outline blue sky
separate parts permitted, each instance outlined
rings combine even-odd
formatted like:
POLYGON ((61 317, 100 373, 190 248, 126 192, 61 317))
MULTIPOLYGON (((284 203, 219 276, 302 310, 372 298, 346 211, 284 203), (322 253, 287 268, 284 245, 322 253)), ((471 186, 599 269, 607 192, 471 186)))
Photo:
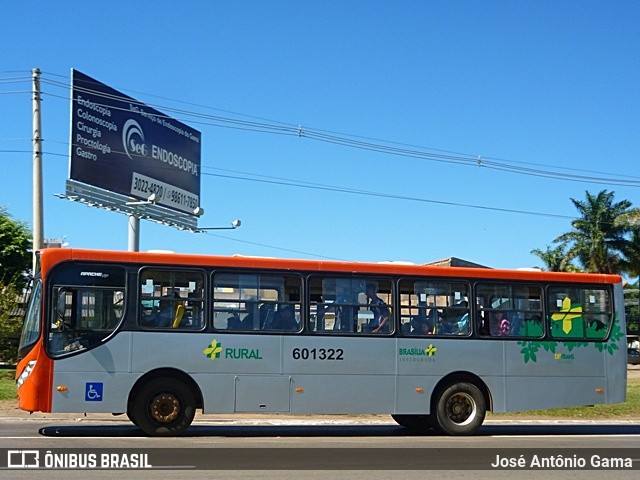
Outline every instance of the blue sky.
POLYGON ((24 1, 3 4, 0 80, 0 161, 3 169, 0 202, 14 217, 31 225, 31 68, 42 70, 45 238, 64 238, 71 247, 127 249, 127 217, 54 197, 63 191, 68 172, 70 68, 76 69, 146 103, 204 114, 333 133, 337 136, 426 154, 417 158, 348 147, 301 136, 264 133, 232 128, 229 122, 191 123, 191 118, 173 115, 202 132, 202 227, 227 225, 234 218, 243 220, 240 230, 194 234, 142 221, 140 250, 161 248, 182 252, 373 261, 401 260, 422 263, 453 256, 498 268, 526 267, 541 264, 529 251, 550 245, 556 236, 568 230, 576 211, 570 200, 606 189, 640 207, 640 34, 640 3, 633 1, 153 1, 128 2, 24 1), (474 165, 474 158, 553 173, 552 179, 474 165), (305 182, 370 192, 366 195, 287 185, 305 182), (604 184, 570 181, 568 175, 605 178, 604 184), (432 154, 447 154, 457 161, 435 161, 432 154))

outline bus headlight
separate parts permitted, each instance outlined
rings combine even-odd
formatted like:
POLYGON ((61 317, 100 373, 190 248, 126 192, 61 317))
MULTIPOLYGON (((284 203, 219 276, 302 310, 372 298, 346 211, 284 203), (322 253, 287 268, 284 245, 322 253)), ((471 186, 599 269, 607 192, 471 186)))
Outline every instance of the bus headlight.
POLYGON ((24 369, 16 380, 17 387, 20 388, 21 386, 26 380, 30 375, 34 369, 36 364, 36 360, 33 360, 29 361, 24 369))

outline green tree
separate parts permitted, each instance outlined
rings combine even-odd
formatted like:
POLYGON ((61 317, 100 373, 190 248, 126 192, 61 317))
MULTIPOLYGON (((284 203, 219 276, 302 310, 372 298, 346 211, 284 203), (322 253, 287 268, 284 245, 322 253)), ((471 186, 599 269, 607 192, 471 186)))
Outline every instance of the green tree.
POLYGON ((31 268, 32 260, 32 255, 31 251, 32 243, 31 234, 28 228, 24 224, 13 219, 7 212, 6 208, 0 206, 0 286, 5 286, 12 285, 19 289, 23 288, 28 283, 28 275, 31 268))
POLYGON ((623 270, 631 276, 634 277, 640 277, 640 228, 635 229, 628 244, 624 247, 624 258, 622 264, 623 270))
POLYGON ((27 283, 32 261, 31 245, 32 247, 31 233, 24 224, 13 219, 7 212, 6 208, 0 206, 0 361, 12 363, 16 362, 17 349, 22 322, 22 313, 20 303, 23 296, 23 290, 27 283))
POLYGON ((17 355, 20 333, 22 326, 22 310, 20 304, 20 300, 23 295, 14 285, 5 286, 0 283, 0 362, 4 362, 14 364, 17 360, 17 355))
POLYGON ((567 245, 563 243, 554 248, 547 245, 546 250, 535 249, 530 252, 540 258, 544 263, 544 270, 558 272, 574 272, 579 270, 576 266, 571 263, 572 258, 567 254, 566 249, 567 245))
POLYGON ((620 273, 626 269, 625 257, 629 243, 628 237, 632 229, 628 222, 620 221, 626 215, 634 214, 637 209, 632 209, 632 204, 627 200, 614 202, 615 193, 604 190, 594 195, 586 191, 586 199, 582 201, 571 198, 571 200, 580 213, 580 217, 572 221, 573 230, 557 237, 553 242, 560 243, 566 243, 570 246, 566 254, 572 258, 576 259, 586 272, 597 273, 620 273))

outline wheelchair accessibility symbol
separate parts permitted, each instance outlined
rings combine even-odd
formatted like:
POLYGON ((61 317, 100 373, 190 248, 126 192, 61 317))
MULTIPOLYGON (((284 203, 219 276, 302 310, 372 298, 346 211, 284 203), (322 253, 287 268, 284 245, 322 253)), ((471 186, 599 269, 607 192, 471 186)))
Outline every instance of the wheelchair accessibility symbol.
POLYGON ((85 401, 94 401, 94 402, 103 400, 103 383, 92 382, 90 383, 86 383, 85 388, 85 401))

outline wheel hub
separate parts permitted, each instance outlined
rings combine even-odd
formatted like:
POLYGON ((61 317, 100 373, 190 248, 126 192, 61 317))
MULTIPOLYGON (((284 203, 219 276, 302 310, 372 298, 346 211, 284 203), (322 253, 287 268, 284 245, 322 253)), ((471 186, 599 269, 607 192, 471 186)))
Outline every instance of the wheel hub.
POLYGON ((180 403, 177 397, 171 394, 163 393, 154 397, 150 405, 150 412, 154 420, 160 423, 169 423, 176 420, 181 410, 180 403))
POLYGON ((447 409, 450 420, 458 424, 467 424, 472 421, 475 416, 476 410, 475 404, 472 397, 466 394, 459 393, 451 397, 448 403, 448 407, 447 409))

